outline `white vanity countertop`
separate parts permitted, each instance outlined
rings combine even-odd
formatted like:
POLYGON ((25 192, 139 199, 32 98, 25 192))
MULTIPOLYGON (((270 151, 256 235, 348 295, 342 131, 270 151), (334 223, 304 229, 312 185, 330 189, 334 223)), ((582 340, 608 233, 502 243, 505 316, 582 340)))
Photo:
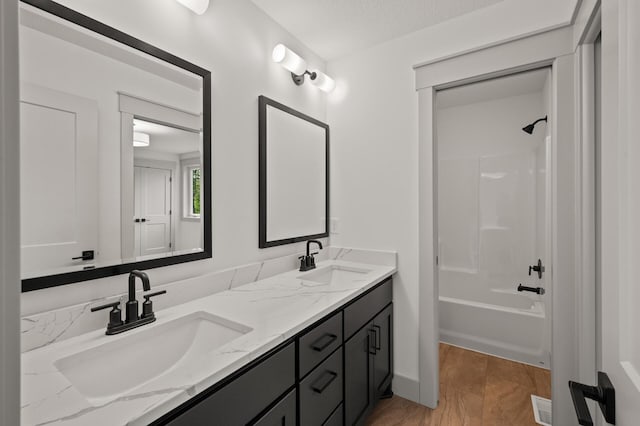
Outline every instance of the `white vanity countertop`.
MULTIPOLYGON (((102 329, 22 354, 22 400, 21 421, 23 425, 146 425, 298 333, 315 322, 395 273, 396 267, 375 265, 335 260, 318 262, 317 268, 333 265, 367 269, 371 271, 348 281, 324 285, 296 278, 303 273, 296 270, 241 286, 194 301, 156 312, 157 322, 114 336, 106 336, 102 329), (195 368, 182 376, 167 374, 133 389, 122 395, 116 395, 100 403, 92 403, 54 366, 57 360, 105 343, 131 336, 183 316, 200 311, 208 313, 248 326, 252 330, 207 355, 195 368)), ((95 313, 104 316, 106 325, 108 318, 108 310, 95 313)), ((104 365, 105 369, 114 368, 113 376, 120 374, 113 365, 104 365)), ((159 354, 163 348, 157 348, 159 354)))

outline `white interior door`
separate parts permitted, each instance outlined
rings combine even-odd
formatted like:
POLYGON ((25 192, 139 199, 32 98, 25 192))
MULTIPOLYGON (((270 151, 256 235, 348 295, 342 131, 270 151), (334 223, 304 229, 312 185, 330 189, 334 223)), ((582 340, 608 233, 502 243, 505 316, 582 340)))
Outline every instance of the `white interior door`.
POLYGON ((21 265, 23 278, 35 273, 77 265, 82 261, 71 259, 80 256, 83 250, 97 250, 98 231, 97 226, 97 163, 98 121, 97 105, 94 101, 35 85, 23 84, 21 88, 20 116, 21 224, 21 265))
POLYGON ((163 253, 171 251, 171 170, 136 166, 134 172, 134 204, 136 235, 135 250, 138 255, 143 256, 163 253))
POLYGON ((640 423, 640 333, 637 328, 640 323, 640 283, 637 270, 640 254, 640 144, 637 134, 637 124, 640 117, 640 48, 640 3, 636 0, 613 0, 602 2, 602 112, 601 187, 601 256, 602 370, 609 375, 616 392, 616 426, 632 426, 640 423))

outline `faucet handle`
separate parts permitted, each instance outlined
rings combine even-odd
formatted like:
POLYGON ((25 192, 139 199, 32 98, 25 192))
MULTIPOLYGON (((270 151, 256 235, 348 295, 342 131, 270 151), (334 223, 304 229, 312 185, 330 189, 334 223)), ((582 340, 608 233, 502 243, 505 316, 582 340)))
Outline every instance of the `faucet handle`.
POLYGON ((119 299, 118 301, 106 304, 91 308, 91 312, 95 312, 103 309, 112 308, 111 312, 109 314, 109 322, 107 326, 107 334, 109 334, 109 331, 123 324, 121 313, 120 306, 121 301, 119 299))
POLYGON ((167 292, 168 291, 164 290, 159 291, 145 294, 143 296, 145 300, 142 305, 143 305, 143 310, 141 318, 155 317, 155 315, 153 311, 153 307, 150 298, 159 295, 166 294, 167 292))
POLYGON ((106 304, 91 308, 91 312, 95 312, 101 310, 109 308, 115 309, 119 309, 120 301, 119 299, 118 301, 106 304))

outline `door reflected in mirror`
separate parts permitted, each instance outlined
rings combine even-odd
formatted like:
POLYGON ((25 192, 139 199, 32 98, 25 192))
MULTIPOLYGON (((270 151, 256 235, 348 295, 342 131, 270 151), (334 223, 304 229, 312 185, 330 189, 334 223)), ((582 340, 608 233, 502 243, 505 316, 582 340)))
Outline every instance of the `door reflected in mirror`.
POLYGON ((202 169, 201 152, 201 133, 190 131, 138 119, 133 120, 134 171, 133 194, 133 251, 129 257, 137 259, 174 252, 188 252, 202 249, 201 181, 202 169))

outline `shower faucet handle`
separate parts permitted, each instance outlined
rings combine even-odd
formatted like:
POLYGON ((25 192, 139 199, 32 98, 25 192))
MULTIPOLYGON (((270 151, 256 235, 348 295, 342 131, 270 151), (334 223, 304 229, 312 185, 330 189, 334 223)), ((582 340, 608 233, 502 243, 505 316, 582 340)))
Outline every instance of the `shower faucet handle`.
POLYGON ((542 279, 542 273, 545 272, 545 269, 540 258, 538 261, 536 265, 529 266, 528 275, 531 276, 533 271, 537 273, 539 279, 542 279))

